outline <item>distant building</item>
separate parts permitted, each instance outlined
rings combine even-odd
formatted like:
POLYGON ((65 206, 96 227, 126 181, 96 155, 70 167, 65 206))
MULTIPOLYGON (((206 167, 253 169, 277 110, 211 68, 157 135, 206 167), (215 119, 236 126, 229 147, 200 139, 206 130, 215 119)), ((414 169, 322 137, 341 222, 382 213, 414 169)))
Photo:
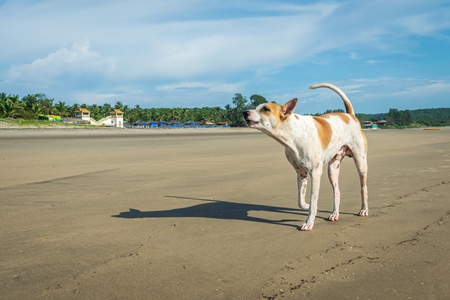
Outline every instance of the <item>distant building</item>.
POLYGON ((380 120, 376 123, 380 126, 385 126, 389 124, 390 123, 386 120, 380 120))
POLYGON ((74 117, 78 119, 80 119, 84 121, 90 121, 90 111, 85 108, 78 108, 74 113, 74 117))
POLYGON ((118 109, 114 109, 114 110, 110 112, 110 118, 111 122, 109 125, 114 127, 123 128, 123 113, 122 111, 118 109))
POLYGON ((86 122, 87 124, 105 126, 121 128, 123 128, 123 113, 120 109, 115 109, 110 112, 110 116, 108 116, 104 118, 99 121, 94 120, 90 115, 90 111, 85 108, 80 108, 74 112, 74 117, 77 119, 81 119, 82 122, 86 122))
POLYGON ((378 125, 373 123, 374 122, 368 121, 364 121, 363 127, 365 128, 363 129, 378 129, 378 125))

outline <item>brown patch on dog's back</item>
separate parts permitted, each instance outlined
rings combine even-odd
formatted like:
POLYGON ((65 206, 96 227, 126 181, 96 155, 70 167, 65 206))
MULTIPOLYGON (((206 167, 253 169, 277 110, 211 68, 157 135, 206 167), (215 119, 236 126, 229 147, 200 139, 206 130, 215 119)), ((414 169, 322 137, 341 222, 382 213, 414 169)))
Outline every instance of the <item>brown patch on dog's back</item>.
POLYGON ((346 124, 349 124, 350 122, 350 117, 346 114, 338 113, 340 114, 336 114, 336 116, 337 116, 343 120, 346 124))
POLYGON ((320 117, 327 118, 331 116, 336 116, 342 119, 342 121, 346 123, 347 124, 349 124, 351 119, 350 120, 350 116, 348 114, 340 113, 331 113, 323 115, 320 117))
POLYGON ((318 129, 318 133, 321 143, 323 149, 326 149, 330 142, 331 141, 332 131, 330 124, 322 117, 313 117, 314 122, 315 121, 317 129, 318 129))
POLYGON ((351 116, 354 121, 359 123, 359 121, 357 117, 355 115, 351 115, 351 116))

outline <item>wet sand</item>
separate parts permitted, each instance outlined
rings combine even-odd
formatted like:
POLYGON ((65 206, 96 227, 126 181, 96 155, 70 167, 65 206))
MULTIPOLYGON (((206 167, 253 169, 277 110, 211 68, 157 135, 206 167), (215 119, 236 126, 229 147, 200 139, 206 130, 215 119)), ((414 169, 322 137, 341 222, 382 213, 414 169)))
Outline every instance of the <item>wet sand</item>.
POLYGON ((0 299, 326 299, 446 299, 450 293, 450 128, 438 130, 388 130, 366 131, 369 143, 369 218, 357 217, 360 204, 358 175, 351 159, 346 158, 341 168, 341 213, 339 222, 326 221, 332 207, 331 189, 325 172, 322 181, 318 215, 312 232, 302 232, 297 229, 306 219, 307 213, 297 208, 295 173, 286 160, 282 146, 259 132, 250 130, 220 130, 78 129, 0 130, 0 299))

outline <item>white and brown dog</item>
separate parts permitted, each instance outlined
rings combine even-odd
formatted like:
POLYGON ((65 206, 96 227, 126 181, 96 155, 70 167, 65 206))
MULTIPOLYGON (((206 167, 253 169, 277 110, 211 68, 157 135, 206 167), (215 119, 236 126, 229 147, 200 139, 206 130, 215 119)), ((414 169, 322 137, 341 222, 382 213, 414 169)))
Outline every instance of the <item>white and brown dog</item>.
POLYGON ((342 159, 346 156, 353 157, 360 178, 362 205, 358 216, 368 216, 367 167, 367 141, 359 122, 355 115, 351 102, 341 90, 332 84, 322 83, 311 86, 311 89, 326 87, 334 91, 343 99, 347 113, 332 113, 319 116, 301 116, 293 113, 298 99, 294 98, 283 105, 272 103, 261 104, 253 110, 244 111, 243 115, 248 126, 259 130, 276 140, 284 146, 287 159, 297 172, 298 192, 298 204, 301 209, 309 209, 309 214, 306 222, 301 226, 301 230, 312 230, 318 207, 318 198, 320 186, 320 181, 324 165, 328 162, 328 176, 333 189, 334 199, 334 206, 332 214, 327 218, 331 221, 337 221, 339 216, 340 193, 338 184, 339 170, 342 159), (312 191, 309 205, 305 200, 308 173, 312 181, 312 191))

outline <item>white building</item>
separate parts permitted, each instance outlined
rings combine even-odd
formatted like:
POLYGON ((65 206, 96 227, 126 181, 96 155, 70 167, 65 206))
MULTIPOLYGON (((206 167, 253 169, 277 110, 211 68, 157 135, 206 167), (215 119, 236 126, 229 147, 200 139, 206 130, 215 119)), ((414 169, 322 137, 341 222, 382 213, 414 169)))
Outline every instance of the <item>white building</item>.
POLYGON ((79 108, 79 109, 75 111, 75 113, 74 117, 82 120, 83 121, 89 121, 90 124, 95 125, 122 128, 124 127, 123 117, 123 113, 120 109, 115 109, 109 113, 111 115, 104 118, 99 121, 97 121, 90 117, 90 111, 85 108, 79 108))
POLYGON ((85 108, 79 108, 73 113, 75 113, 74 117, 83 120, 90 121, 90 111, 85 108))
POLYGON ((114 109, 114 110, 110 112, 110 122, 109 126, 115 126, 113 127, 123 128, 123 113, 122 111, 118 109, 114 109))

